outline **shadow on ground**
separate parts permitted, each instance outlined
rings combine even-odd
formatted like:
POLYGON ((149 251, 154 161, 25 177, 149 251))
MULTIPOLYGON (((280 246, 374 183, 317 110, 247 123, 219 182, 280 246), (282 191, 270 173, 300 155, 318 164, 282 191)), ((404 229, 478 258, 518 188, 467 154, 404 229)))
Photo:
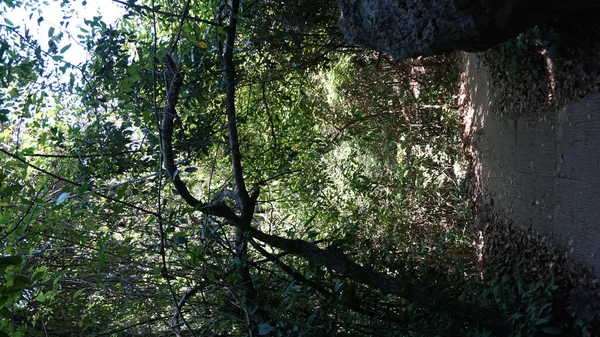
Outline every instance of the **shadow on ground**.
POLYGON ((489 77, 477 54, 467 54, 465 58, 465 75, 468 79, 467 93, 470 106, 465 117, 466 132, 471 138, 477 192, 485 195, 493 213, 503 216, 522 227, 552 238, 557 244, 566 248, 570 256, 592 269, 600 276, 600 213, 600 93, 589 93, 583 98, 567 104, 557 110, 533 115, 521 112, 506 115, 494 112, 494 107, 503 103, 496 101, 489 77))

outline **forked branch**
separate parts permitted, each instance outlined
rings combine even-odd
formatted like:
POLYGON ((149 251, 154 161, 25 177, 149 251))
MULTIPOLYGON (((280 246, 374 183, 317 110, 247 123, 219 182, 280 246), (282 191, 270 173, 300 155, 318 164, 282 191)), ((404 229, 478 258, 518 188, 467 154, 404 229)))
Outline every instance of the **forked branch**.
POLYGON ((174 122, 176 115, 176 106, 178 101, 179 93, 183 84, 184 76, 179 70, 170 56, 167 56, 165 60, 165 74, 168 85, 167 100, 164 110, 160 131, 160 138, 164 165, 168 175, 177 191, 188 205, 199 208, 204 213, 228 218, 235 214, 224 202, 210 203, 203 203, 192 195, 186 185, 181 179, 175 160, 175 156, 173 150, 173 142, 174 122))

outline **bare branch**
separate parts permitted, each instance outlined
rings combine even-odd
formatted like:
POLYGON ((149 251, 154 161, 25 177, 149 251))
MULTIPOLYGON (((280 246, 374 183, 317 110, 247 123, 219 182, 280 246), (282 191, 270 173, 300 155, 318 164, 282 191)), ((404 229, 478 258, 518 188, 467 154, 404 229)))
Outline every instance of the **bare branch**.
POLYGON ((177 304, 173 314, 172 321, 172 326, 174 330, 176 336, 179 337, 183 336, 181 332, 179 319, 181 315, 181 310, 186 303, 190 297, 194 296, 202 287, 198 285, 185 292, 181 299, 177 304))
POLYGON ((184 23, 187 17, 191 0, 187 0, 183 12, 182 12, 180 20, 176 38, 175 39, 172 43, 169 53, 173 54, 178 43, 181 37, 181 35, 183 28, 184 23))
POLYGON ((241 157, 236 117, 235 98, 235 83, 236 72, 233 60, 234 48, 238 17, 239 5, 239 0, 232 0, 232 5, 229 17, 229 23, 226 29, 226 36, 225 51, 223 57, 227 90, 226 106, 228 122, 229 143, 233 169, 233 175, 240 198, 243 204, 239 206, 244 210, 249 198, 248 192, 245 184, 241 162, 241 157))
POLYGON ((386 293, 400 297, 423 306, 432 311, 448 315, 456 319, 474 324, 479 324, 501 335, 510 330, 510 324, 506 316, 501 313, 469 303, 450 298, 428 287, 413 284, 399 277, 394 277, 382 272, 371 270, 356 263, 347 258, 340 250, 333 247, 325 249, 319 248, 316 244, 298 239, 288 239, 273 235, 267 234, 255 228, 251 227, 249 223, 237 216, 231 220, 240 230, 247 231, 254 238, 291 254, 297 255, 337 272, 340 276, 378 289, 386 293))
MULTIPOLYGON (((292 277, 297 282, 301 284, 306 284, 319 293, 326 299, 330 299, 332 295, 330 291, 326 287, 312 279, 308 279, 298 272, 280 260, 280 256, 276 256, 268 252, 259 244, 255 240, 250 240, 252 246, 260 253, 276 265, 283 271, 292 277)), ((403 320, 389 312, 385 317, 379 317, 379 314, 366 308, 353 298, 347 294, 342 298, 340 299, 340 303, 353 311, 371 318, 378 318, 393 322, 401 323, 403 320)))
MULTIPOLYGON (((75 182, 71 180, 61 177, 46 170, 28 162, 24 159, 20 157, 1 148, 0 147, 0 152, 1 152, 19 161, 36 170, 56 179, 67 183, 74 186, 82 187, 83 184, 75 182)), ((113 198, 107 195, 96 192, 93 192, 93 194, 100 197, 132 208, 147 214, 155 216, 159 216, 157 213, 143 208, 128 202, 113 198)))
POLYGON ((160 138, 165 168, 177 191, 188 205, 199 208, 204 213, 227 218, 236 215, 224 202, 220 202, 212 204, 204 203, 193 197, 186 185, 181 179, 175 161, 175 156, 173 150, 173 142, 174 120, 176 116, 176 107, 180 90, 183 84, 184 76, 177 68, 170 56, 167 56, 165 62, 168 84, 167 101, 163 113, 162 124, 160 128, 160 138))
POLYGON ((113 157, 125 154, 132 153, 140 152, 143 150, 139 149, 140 150, 132 150, 122 151, 104 154, 98 154, 76 155, 53 154, 41 154, 35 153, 27 154, 23 154, 24 157, 34 157, 57 158, 85 158, 108 157, 113 157))

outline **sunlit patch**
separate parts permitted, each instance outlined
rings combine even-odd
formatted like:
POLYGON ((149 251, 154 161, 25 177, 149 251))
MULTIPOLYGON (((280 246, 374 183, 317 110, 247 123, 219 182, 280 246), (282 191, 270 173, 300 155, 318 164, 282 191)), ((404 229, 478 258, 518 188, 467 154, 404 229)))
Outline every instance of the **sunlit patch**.
POLYGON ((548 50, 544 48, 540 52, 543 56, 546 63, 546 71, 547 69, 549 88, 547 98, 549 103, 555 99, 556 87, 555 66, 553 61, 549 54, 548 50))

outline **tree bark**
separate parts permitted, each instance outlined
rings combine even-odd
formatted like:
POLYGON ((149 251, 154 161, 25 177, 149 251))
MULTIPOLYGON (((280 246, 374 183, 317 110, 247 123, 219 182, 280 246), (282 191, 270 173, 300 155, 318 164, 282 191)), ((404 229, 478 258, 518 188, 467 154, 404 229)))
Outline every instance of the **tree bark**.
POLYGON ((510 324, 507 317, 502 313, 473 304, 450 298, 428 287, 411 283, 400 277, 394 277, 382 272, 378 272, 361 266, 347 258, 343 253, 334 247, 323 249, 313 243, 297 239, 288 239, 273 235, 267 234, 252 227, 240 217, 229 219, 239 228, 247 231, 252 237, 269 245, 291 254, 297 255, 317 264, 324 266, 336 272, 342 277, 379 289, 388 294, 395 295, 425 307, 432 311, 444 314, 459 320, 483 326, 500 336, 508 334, 510 330, 510 324))

